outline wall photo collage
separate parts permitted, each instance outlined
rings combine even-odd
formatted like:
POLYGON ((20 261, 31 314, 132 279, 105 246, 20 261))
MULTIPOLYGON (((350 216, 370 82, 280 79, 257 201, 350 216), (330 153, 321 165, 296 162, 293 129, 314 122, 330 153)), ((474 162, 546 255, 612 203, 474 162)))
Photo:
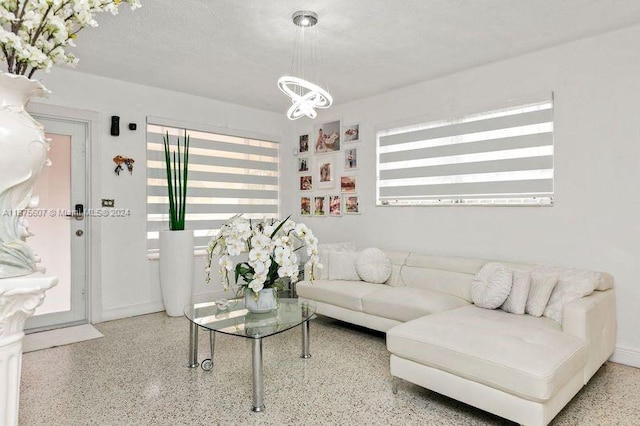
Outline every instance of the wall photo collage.
POLYGON ((311 133, 300 135, 298 139, 297 156, 297 170, 299 175, 300 211, 302 216, 319 217, 339 217, 345 214, 360 214, 359 200, 357 193, 357 177, 354 172, 358 169, 358 160, 359 124, 342 126, 340 120, 315 125, 311 133))

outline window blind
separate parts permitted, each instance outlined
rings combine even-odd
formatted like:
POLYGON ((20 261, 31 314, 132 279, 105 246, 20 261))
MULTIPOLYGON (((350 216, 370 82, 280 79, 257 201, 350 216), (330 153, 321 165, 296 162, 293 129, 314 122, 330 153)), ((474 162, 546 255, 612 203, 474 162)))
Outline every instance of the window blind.
POLYGON ((439 121, 381 131, 377 132, 377 205, 552 205, 554 191, 553 100, 549 100, 471 115, 457 119, 439 121))
POLYGON ((223 223, 235 214, 242 213, 247 219, 278 218, 279 208, 279 144, 275 142, 161 125, 148 122, 147 127, 147 249, 155 252, 159 246, 159 231, 169 229, 169 205, 164 154, 163 136, 168 132, 173 147, 178 136, 183 141, 185 129, 190 139, 189 166, 186 217, 185 228, 194 231, 196 249, 206 247, 210 239, 223 223))

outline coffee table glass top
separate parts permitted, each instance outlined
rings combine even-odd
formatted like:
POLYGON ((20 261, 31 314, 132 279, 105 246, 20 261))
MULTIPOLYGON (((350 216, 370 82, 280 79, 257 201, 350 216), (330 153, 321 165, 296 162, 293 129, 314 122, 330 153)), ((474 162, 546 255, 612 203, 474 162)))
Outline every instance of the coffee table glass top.
POLYGON ((311 319, 316 311, 315 303, 296 299, 279 298, 278 303, 278 309, 268 313, 251 313, 244 306, 244 299, 231 299, 227 308, 223 309, 218 308, 215 302, 208 302, 185 306, 184 314, 189 320, 202 327, 222 333, 249 338, 261 338, 277 334, 295 327, 311 319))

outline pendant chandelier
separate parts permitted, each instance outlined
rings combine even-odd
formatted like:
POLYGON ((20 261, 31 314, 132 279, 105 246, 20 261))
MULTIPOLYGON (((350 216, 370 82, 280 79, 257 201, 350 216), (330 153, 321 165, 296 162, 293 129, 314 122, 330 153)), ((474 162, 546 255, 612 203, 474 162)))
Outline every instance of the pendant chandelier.
POLYGON ((306 116, 312 119, 317 116, 316 108, 329 108, 333 102, 332 97, 327 90, 312 81, 318 82, 317 69, 318 44, 315 25, 318 21, 318 15, 311 11, 297 11, 292 16, 293 23, 299 27, 293 53, 290 74, 279 78, 278 85, 281 91, 291 98, 292 104, 287 112, 287 116, 291 121, 306 116))

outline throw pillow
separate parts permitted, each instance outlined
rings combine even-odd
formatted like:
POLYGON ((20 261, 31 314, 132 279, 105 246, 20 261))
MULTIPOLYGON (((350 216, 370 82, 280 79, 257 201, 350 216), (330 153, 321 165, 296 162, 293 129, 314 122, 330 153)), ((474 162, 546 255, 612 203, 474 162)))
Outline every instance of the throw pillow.
POLYGON ((531 275, 531 284, 525 310, 527 314, 537 317, 542 316, 546 307, 552 292, 558 281, 558 275, 554 274, 546 274, 533 272, 531 275))
POLYGON ((360 277, 357 272, 355 264, 358 253, 356 252, 347 252, 329 251, 328 255, 330 268, 329 269, 328 280, 337 280, 360 281, 360 277))
POLYGON ((556 321, 561 323, 562 321, 564 307, 572 301, 590 294, 595 290, 595 282, 589 278, 577 279, 565 279, 562 275, 552 292, 547 305, 544 311, 543 315, 556 321))
POLYGON ((512 270, 513 278, 513 282, 511 290, 507 299, 501 307, 502 310, 515 314, 525 314, 525 309, 531 283, 530 274, 528 271, 516 270, 512 270))
POLYGON ((329 272, 330 268, 329 257, 329 251, 348 252, 355 252, 356 250, 355 245, 350 242, 342 242, 340 243, 332 243, 318 244, 318 252, 320 264, 322 265, 322 268, 319 268, 315 271, 316 275, 316 279, 324 280, 329 279, 329 272))
POLYGON ((392 271, 392 266, 391 262, 383 251, 377 248, 367 248, 358 254, 355 265, 357 273, 363 281, 380 284, 385 283, 391 275, 392 271))
POLYGON ((509 295, 512 285, 512 273, 510 269, 499 263, 489 263, 484 265, 480 271, 475 276, 471 285, 471 299, 476 306, 488 309, 493 309, 497 308, 503 304, 509 295))

